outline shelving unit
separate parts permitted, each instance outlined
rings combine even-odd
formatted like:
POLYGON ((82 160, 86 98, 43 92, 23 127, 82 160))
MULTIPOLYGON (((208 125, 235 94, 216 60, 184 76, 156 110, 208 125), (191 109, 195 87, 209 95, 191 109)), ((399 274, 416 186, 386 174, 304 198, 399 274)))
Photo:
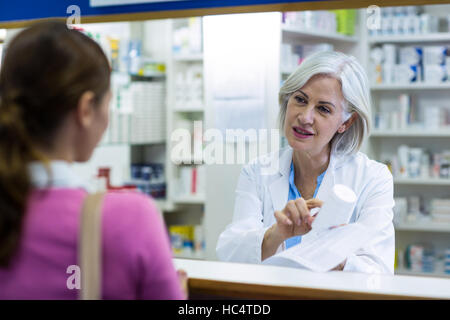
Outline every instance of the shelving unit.
POLYGON ((433 186, 450 186, 450 179, 436 178, 429 178, 425 179, 417 178, 394 178, 394 184, 399 185, 412 185, 433 186))
POLYGON ((187 195, 175 198, 173 201, 177 204, 198 204, 203 205, 205 202, 205 195, 203 194, 197 194, 193 195, 187 195))
MULTIPOLYGON (((379 161, 386 161, 386 155, 396 153, 399 145, 407 145, 411 147, 420 147, 433 152, 445 150, 450 150, 450 128, 445 129, 441 128, 436 129, 412 127, 401 130, 384 129, 380 130, 375 128, 372 132, 368 143, 369 157, 379 161)), ((392 107, 394 112, 399 103, 397 99, 400 94, 409 94, 419 108, 426 111, 427 106, 446 106, 449 96, 450 82, 432 83, 419 82, 417 83, 403 84, 387 83, 371 85, 371 90, 373 102, 373 116, 382 106, 387 110, 392 107)), ((450 241, 450 224, 442 223, 419 219, 415 222, 400 222, 395 225, 396 235, 396 249, 402 258, 408 244, 431 244, 439 252, 447 248, 450 241)), ((450 198, 450 179, 440 178, 406 178, 394 177, 394 197, 402 197, 419 196, 426 209, 430 198, 450 198)), ((369 36, 366 28, 366 44, 368 52, 374 47, 380 47, 384 44, 392 44, 398 47, 412 46, 450 45, 450 33, 446 32, 412 35, 369 36)), ((415 272, 406 269, 400 265, 395 274, 442 277, 450 277, 438 268, 434 273, 415 272)), ((440 15, 439 11, 428 6, 424 6, 425 11, 434 15, 440 15)), ((368 70, 372 70, 369 61, 370 54, 367 54, 365 62, 368 70)))
POLYGON ((445 273, 441 271, 440 272, 426 273, 428 272, 412 271, 404 268, 400 268, 396 270, 396 274, 410 276, 418 276, 431 277, 446 278, 450 277, 450 274, 445 273))
POLYGON ((282 24, 281 28, 283 35, 283 39, 289 41, 294 41, 298 40, 308 42, 326 42, 334 44, 340 44, 344 43, 355 44, 358 42, 358 38, 355 36, 349 36, 337 33, 327 33, 318 31, 310 30, 301 30, 298 28, 291 26, 282 24))
POLYGON ((450 82, 446 83, 422 83, 400 84, 375 84, 371 86, 371 91, 405 91, 436 90, 446 90, 450 89, 450 82))
POLYGON ((173 58, 175 61, 182 62, 202 62, 203 60, 203 54, 199 53, 195 53, 193 54, 174 54, 173 58))
MULTIPOLYGON (((164 216, 168 229, 172 225, 203 225, 205 197, 204 192, 186 193, 181 193, 182 178, 182 170, 186 168, 195 168, 203 163, 192 155, 179 158, 174 157, 171 153, 176 143, 171 138, 174 131, 181 128, 188 123, 192 124, 196 120, 203 122, 205 106, 204 96, 196 102, 190 101, 188 94, 192 92, 187 86, 189 81, 187 73, 191 72, 193 66, 203 74, 203 54, 201 44, 197 42, 193 47, 191 38, 185 39, 181 45, 175 39, 177 31, 181 28, 192 28, 202 23, 200 18, 189 18, 185 19, 169 19, 170 29, 169 59, 167 71, 168 88, 167 95, 167 127, 168 147, 166 155, 168 192, 168 201, 173 209, 164 216)), ((179 258, 200 259, 205 259, 204 251, 184 251, 181 253, 175 253, 174 256, 179 258)), ((202 38, 201 28, 191 32, 199 32, 198 37, 202 38)))
POLYGON ((450 41, 450 33, 440 32, 442 33, 433 33, 414 35, 397 35, 371 36, 369 39, 369 43, 372 44, 395 43, 416 43, 420 44, 427 43, 432 43, 450 41))
POLYGON ((415 130, 395 130, 397 131, 389 130, 382 131, 380 130, 374 130, 371 134, 371 138, 388 138, 390 137, 395 138, 402 137, 406 138, 410 137, 411 138, 415 137, 430 138, 450 138, 450 130, 441 130, 431 131, 427 129, 417 129, 415 130))
MULTIPOLYGON (((360 34, 356 34, 352 36, 341 34, 336 32, 332 33, 320 31, 303 29, 282 23, 281 26, 281 40, 283 44, 298 45, 331 44, 337 52, 338 51, 356 56, 358 58, 362 58, 364 54, 362 48, 360 38, 360 34)), ((280 61, 280 69, 281 79, 286 79, 295 69, 294 67, 288 68, 280 61)), ((359 28, 355 28, 355 31, 360 32, 359 28)))
POLYGON ((428 221, 421 221, 423 222, 407 223, 402 223, 395 226, 396 231, 411 231, 432 232, 437 232, 446 233, 450 232, 450 223, 444 223, 428 221))

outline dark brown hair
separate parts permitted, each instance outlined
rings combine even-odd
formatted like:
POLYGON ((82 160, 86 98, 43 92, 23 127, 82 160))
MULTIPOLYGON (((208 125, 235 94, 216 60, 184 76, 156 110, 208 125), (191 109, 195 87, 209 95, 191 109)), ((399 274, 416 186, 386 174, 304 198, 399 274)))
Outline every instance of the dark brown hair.
POLYGON ((82 94, 87 91, 92 91, 97 102, 101 101, 110 86, 110 69, 109 64, 100 46, 94 41, 80 32, 69 28, 62 21, 47 21, 38 23, 19 33, 8 45, 0 73, 0 266, 8 266, 18 247, 29 194, 32 188, 28 170, 28 162, 38 160, 46 162, 45 157, 39 153, 38 147, 51 147, 54 135, 70 112, 76 108, 82 94))

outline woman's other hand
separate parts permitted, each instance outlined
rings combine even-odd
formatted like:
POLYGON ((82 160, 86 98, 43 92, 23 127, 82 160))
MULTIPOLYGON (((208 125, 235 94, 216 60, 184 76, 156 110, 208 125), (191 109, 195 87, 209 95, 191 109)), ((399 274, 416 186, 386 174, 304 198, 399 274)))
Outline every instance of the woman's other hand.
POLYGON ((187 298, 188 300, 188 277, 186 271, 185 271, 181 269, 177 270, 177 273, 181 288, 184 294, 186 300, 187 298))
POLYGON ((346 262, 346 258, 344 261, 335 267, 336 268, 331 269, 331 271, 342 271, 344 269, 346 262))

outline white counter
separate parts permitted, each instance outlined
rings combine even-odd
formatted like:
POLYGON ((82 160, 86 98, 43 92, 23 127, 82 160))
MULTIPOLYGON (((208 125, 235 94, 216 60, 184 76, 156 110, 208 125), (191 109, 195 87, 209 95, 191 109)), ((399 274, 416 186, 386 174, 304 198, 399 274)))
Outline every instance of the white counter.
MULTIPOLYGON (((279 288, 278 292, 290 292, 291 298, 295 298, 295 292, 301 293, 309 291, 315 293, 309 298, 320 297, 328 299, 333 298, 388 299, 414 298, 450 299, 450 279, 407 276, 367 275, 367 274, 336 271, 325 273, 317 273, 306 270, 282 267, 235 263, 181 259, 174 259, 174 263, 177 269, 184 269, 187 273, 190 280, 190 286, 201 283, 208 283, 209 288, 215 287, 216 292, 220 292, 220 288, 226 288, 233 285, 245 294, 243 287, 252 288, 253 294, 258 287, 269 291, 273 288, 279 288)), ((256 297, 254 294, 248 297, 256 297)))

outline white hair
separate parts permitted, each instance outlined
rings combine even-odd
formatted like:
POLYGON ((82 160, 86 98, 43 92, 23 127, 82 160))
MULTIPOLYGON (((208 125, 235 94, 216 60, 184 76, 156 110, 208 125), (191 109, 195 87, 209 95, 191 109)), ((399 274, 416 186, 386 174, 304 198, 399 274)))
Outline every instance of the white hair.
POLYGON ((367 76, 362 67, 353 56, 349 56, 339 52, 326 51, 316 53, 306 58, 288 78, 279 90, 279 100, 280 110, 279 114, 280 126, 283 132, 288 100, 294 92, 301 88, 315 75, 323 75, 332 77, 336 79, 340 82, 343 96, 345 100, 342 105, 344 110, 343 121, 347 121, 354 112, 358 115, 352 125, 344 133, 336 133, 331 141, 333 150, 341 154, 352 154, 357 152, 360 148, 365 138, 370 133, 371 111, 371 101, 367 76))

